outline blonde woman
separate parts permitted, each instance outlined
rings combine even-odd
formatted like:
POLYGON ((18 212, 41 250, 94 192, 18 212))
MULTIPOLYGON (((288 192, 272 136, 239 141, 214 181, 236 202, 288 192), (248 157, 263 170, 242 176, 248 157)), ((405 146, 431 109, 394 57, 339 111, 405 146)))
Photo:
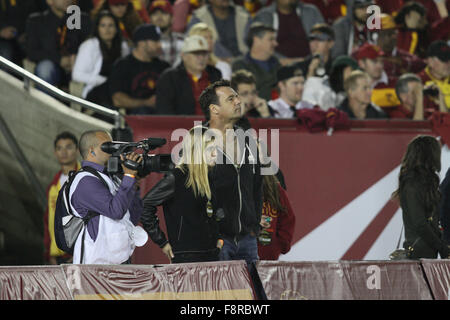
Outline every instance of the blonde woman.
POLYGON ((214 46, 216 42, 217 38, 217 34, 215 33, 214 29, 209 26, 205 23, 201 22, 194 25, 190 28, 189 32, 189 36, 194 35, 199 35, 205 38, 209 44, 210 56, 209 61, 209 65, 213 66, 220 70, 222 74, 222 78, 227 80, 231 80, 231 74, 232 72, 230 64, 223 60, 220 60, 214 53, 214 46))
POLYGON ((211 261, 219 261, 219 253, 222 242, 219 237, 217 217, 213 213, 210 201, 211 193, 208 177, 209 169, 214 163, 215 157, 214 144, 211 140, 204 137, 202 127, 193 127, 183 140, 182 155, 175 169, 156 184, 143 199, 144 205, 144 211, 141 217, 142 224, 152 240, 158 245, 171 262, 176 263, 211 261), (168 239, 160 227, 156 212, 159 205, 162 205, 167 229, 168 239))

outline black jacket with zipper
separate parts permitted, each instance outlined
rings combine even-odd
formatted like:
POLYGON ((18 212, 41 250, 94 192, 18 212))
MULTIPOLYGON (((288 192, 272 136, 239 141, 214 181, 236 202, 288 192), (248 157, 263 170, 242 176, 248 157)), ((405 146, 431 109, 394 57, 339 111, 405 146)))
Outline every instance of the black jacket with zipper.
POLYGON ((146 195, 143 200, 144 208, 141 218, 142 225, 153 241, 162 248, 167 242, 171 245, 174 255, 185 253, 204 253, 216 251, 217 240, 219 239, 217 222, 212 218, 207 217, 206 208, 207 199, 204 197, 195 197, 192 188, 186 188, 185 184, 188 173, 184 173, 177 167, 156 184, 146 195), (169 241, 168 242, 164 232, 160 229, 159 222, 156 212, 159 205, 163 206, 164 215, 169 241))
POLYGON ((400 205, 402 209, 402 214, 405 231, 404 249, 413 248, 410 259, 419 259, 424 258, 433 259, 437 258, 438 252, 443 259, 449 256, 450 250, 446 243, 442 240, 442 235, 439 226, 439 222, 438 203, 435 208, 427 208, 425 204, 423 191, 425 187, 418 176, 410 175, 404 183, 404 187, 400 193, 400 205))
POLYGON ((224 213, 224 218, 219 221, 219 228, 221 236, 227 239, 234 241, 240 240, 243 236, 250 234, 254 236, 258 236, 260 229, 260 222, 262 211, 262 179, 258 151, 249 147, 252 145, 248 140, 253 138, 246 137, 245 151, 236 165, 232 163, 232 159, 223 152, 219 151, 218 157, 222 157, 222 164, 217 164, 209 171, 209 179, 211 188, 213 209, 216 213, 222 208, 224 213))

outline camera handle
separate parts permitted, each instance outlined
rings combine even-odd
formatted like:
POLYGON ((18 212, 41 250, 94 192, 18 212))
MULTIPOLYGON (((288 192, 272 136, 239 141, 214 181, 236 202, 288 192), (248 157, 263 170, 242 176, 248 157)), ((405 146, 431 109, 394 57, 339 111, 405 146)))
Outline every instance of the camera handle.
POLYGON ((127 159, 124 162, 123 160, 123 165, 129 169, 137 171, 139 167, 140 164, 137 162, 127 159))

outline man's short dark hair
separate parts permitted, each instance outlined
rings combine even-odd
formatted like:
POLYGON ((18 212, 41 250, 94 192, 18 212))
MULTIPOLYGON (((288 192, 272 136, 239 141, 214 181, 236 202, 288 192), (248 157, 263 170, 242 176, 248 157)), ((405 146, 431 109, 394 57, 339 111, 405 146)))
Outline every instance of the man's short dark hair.
POLYGON ((421 79, 416 75, 412 73, 406 73, 399 77, 399 78, 396 83, 395 87, 395 91, 398 98, 400 99, 400 94, 403 93, 407 93, 408 91, 408 83, 411 82, 415 82, 422 83, 421 79))
POLYGON ((253 44, 253 38, 255 37, 262 38, 268 32, 276 32, 276 30, 272 27, 259 22, 254 22, 256 23, 252 23, 249 29, 246 40, 246 44, 247 44, 250 50, 253 44))
POLYGON ((215 82, 210 85, 205 89, 204 89, 199 98, 199 102, 202 110, 205 115, 206 118, 209 122, 210 116, 210 111, 209 107, 212 103, 218 105, 219 103, 219 97, 217 96, 216 89, 220 87, 231 87, 231 85, 230 81, 222 79, 215 82))
POLYGON ((236 92, 238 87, 241 84, 250 84, 248 85, 255 84, 256 86, 256 81, 254 76, 253 73, 247 70, 243 69, 242 69, 233 73, 231 77, 231 86, 236 92))
POLYGON ((77 149, 78 147, 78 141, 75 135, 72 133, 68 131, 65 131, 57 135, 54 141, 54 147, 56 150, 56 146, 59 140, 65 139, 69 139, 73 141, 77 149))
POLYGON ((90 148, 95 146, 98 145, 97 134, 100 133, 104 133, 108 135, 110 135, 110 133, 105 130, 90 130, 83 132, 80 138, 80 153, 83 159, 86 159, 90 148))

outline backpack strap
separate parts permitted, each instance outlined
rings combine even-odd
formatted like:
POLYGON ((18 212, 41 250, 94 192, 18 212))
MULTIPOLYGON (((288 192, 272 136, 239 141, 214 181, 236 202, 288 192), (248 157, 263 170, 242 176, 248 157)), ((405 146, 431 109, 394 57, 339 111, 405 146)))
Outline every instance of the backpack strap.
MULTIPOLYGON (((82 172, 88 172, 92 174, 98 178, 109 191, 109 186, 103 178, 98 171, 93 168, 88 166, 84 166, 78 171, 71 171, 69 174, 68 185, 65 190, 65 194, 68 201, 68 209, 70 214, 73 215, 73 211, 69 202, 69 195, 70 187, 77 173, 82 172)), ((82 219, 84 223, 81 246, 80 263, 82 265, 84 254, 84 245, 85 235, 88 223, 92 218, 99 215, 97 212, 89 210, 86 216, 82 219)))

